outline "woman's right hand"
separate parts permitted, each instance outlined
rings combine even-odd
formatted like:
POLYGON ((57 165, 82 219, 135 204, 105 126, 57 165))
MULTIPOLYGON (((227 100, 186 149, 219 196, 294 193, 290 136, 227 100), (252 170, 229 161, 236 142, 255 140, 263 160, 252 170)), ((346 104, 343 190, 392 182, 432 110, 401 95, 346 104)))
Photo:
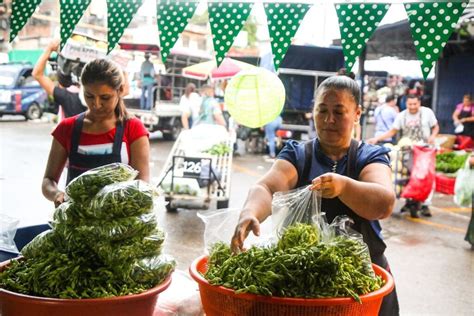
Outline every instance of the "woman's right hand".
POLYGON ((55 195, 54 199, 54 203, 56 208, 64 202, 65 198, 65 193, 61 191, 60 191, 55 195))
POLYGON ((243 215, 240 217, 231 241, 231 248, 234 253, 239 253, 244 250, 243 244, 249 233, 251 230, 255 236, 260 236, 260 224, 258 219, 253 215, 243 215))

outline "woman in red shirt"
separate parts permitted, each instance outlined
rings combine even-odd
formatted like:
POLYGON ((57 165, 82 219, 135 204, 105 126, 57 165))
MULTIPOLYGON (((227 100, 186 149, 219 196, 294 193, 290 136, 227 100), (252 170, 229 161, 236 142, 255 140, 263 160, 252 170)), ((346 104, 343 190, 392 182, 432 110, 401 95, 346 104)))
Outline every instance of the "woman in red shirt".
POLYGON ((57 184, 65 166, 68 160, 68 168, 67 183, 87 170, 111 163, 120 162, 128 164, 139 171, 138 179, 149 181, 149 134, 140 120, 129 115, 126 109, 122 98, 124 86, 124 79, 121 71, 118 66, 109 60, 97 59, 90 62, 84 67, 81 77, 81 81, 84 91, 84 97, 88 108, 86 112, 62 121, 53 132, 53 140, 42 185, 43 195, 57 206, 64 201, 64 192, 59 189, 57 184))

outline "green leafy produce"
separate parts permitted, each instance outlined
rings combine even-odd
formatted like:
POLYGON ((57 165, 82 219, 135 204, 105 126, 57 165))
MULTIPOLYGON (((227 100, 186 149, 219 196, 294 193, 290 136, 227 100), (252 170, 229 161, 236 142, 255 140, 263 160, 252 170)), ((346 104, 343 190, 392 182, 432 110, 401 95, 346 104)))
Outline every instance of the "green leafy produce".
POLYGON ((209 154, 218 156, 227 154, 231 152, 229 146, 227 146, 225 142, 221 142, 223 143, 216 144, 212 146, 212 147, 208 149, 203 151, 205 153, 209 153, 209 154))
POLYGON ((93 213, 89 216, 100 219, 105 219, 119 217, 137 216, 147 213, 153 206, 153 199, 157 194, 152 186, 140 180, 132 180, 134 181, 121 182, 106 186, 92 199, 90 209, 93 213))
MULTIPOLYGON (((23 258, 12 262, 0 275, 0 287, 16 292, 30 295, 60 298, 96 298, 125 295, 139 293, 161 283, 173 270, 176 264, 171 258, 160 256, 165 234, 157 228, 156 218, 153 212, 153 190, 148 184, 138 181, 115 183, 101 188, 96 180, 92 180, 91 174, 100 174, 92 169, 90 174, 85 174, 77 178, 73 192, 84 192, 78 195, 81 203, 74 200, 64 203, 56 209, 54 216, 53 229, 39 235, 22 249, 23 258), (91 191, 78 185, 95 182, 98 195, 87 198, 91 191), (91 204, 91 199, 97 202, 91 204), (81 177, 88 179, 84 182, 81 177)), ((120 166, 105 166, 99 169, 109 171, 108 177, 114 181, 128 180, 124 174, 130 172, 120 166)))
POLYGON ((453 173, 457 172, 461 168, 462 168, 465 162, 469 155, 467 154, 457 154, 453 152, 449 152, 445 153, 441 153, 436 156, 436 171, 447 173, 453 173))
POLYGON ((89 202, 91 198, 95 196, 101 189, 107 185, 118 182, 128 181, 133 179, 137 176, 138 172, 128 165, 121 163, 113 163, 86 171, 86 172, 71 181, 66 188, 66 192, 69 197, 77 203, 82 204, 89 202))
POLYGON ((352 297, 360 303, 359 296, 379 289, 383 282, 381 278, 374 275, 366 245, 358 239, 345 236, 334 237, 330 242, 319 242, 319 235, 317 229, 306 224, 298 224, 287 229, 277 245, 266 247, 252 247, 247 251, 233 256, 229 247, 222 243, 216 243, 212 248, 205 277, 212 285, 220 285, 233 289, 238 293, 249 293, 282 297, 311 298, 352 297))

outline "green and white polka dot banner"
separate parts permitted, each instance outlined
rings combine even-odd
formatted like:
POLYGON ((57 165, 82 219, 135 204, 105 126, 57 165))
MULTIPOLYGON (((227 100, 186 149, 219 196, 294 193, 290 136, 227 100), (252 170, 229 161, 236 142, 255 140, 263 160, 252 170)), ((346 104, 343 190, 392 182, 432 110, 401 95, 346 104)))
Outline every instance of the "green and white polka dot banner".
POLYGON ((108 14, 108 53, 113 50, 131 21, 133 17, 141 5, 144 0, 107 0, 108 14))
POLYGON ((61 35, 61 39, 60 48, 62 49, 73 32, 75 27, 83 15, 84 12, 90 4, 91 0, 60 0, 60 19, 61 29, 60 33, 61 35))
POLYGON ((421 69, 424 77, 426 79, 431 69, 435 64, 441 52, 449 38, 456 24, 469 1, 459 2, 405 3, 404 6, 410 22, 410 27, 416 50, 421 65, 421 69))
POLYGON ((275 70, 278 70, 279 66, 285 55, 290 45, 293 38, 296 33, 303 18, 311 6, 310 4, 294 3, 264 3, 264 7, 267 17, 267 21, 272 51, 275 70))
POLYGON ((378 3, 379 4, 365 3, 363 4, 336 4, 335 6, 339 22, 339 26, 341 35, 341 44, 343 49, 346 69, 351 70, 355 62, 356 58, 360 55, 366 44, 387 12, 390 7, 390 4, 378 3))
POLYGON ((232 45, 236 36, 237 36, 244 25, 252 9, 253 3, 212 2, 208 2, 209 22, 210 23, 217 65, 219 66, 224 59, 225 55, 232 45))
POLYGON ((197 1, 162 0, 157 2, 157 20, 160 36, 161 55, 163 63, 165 62, 171 49, 174 45, 180 35, 184 30, 189 21, 193 16, 198 4, 197 1))
POLYGON ((11 27, 10 32, 10 43, 14 40, 18 33, 24 26, 32 15, 42 0, 13 0, 12 5, 12 11, 10 27, 11 27))

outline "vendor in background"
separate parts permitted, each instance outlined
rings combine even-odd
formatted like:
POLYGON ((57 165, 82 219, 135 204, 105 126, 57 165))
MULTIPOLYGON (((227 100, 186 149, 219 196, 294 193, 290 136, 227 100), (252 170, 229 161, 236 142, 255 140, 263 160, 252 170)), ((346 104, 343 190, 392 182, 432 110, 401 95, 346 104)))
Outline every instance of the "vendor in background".
POLYGON ((144 110, 151 110, 153 103, 154 97, 154 93, 153 88, 155 84, 155 78, 156 74, 153 63, 149 61, 150 57, 150 53, 145 53, 145 59, 141 65, 140 74, 140 83, 142 91, 140 101, 140 108, 144 110))
POLYGON ((84 90, 84 95, 88 110, 76 116, 61 121, 52 134, 53 140, 42 184, 43 195, 57 206, 64 202, 64 192, 59 189, 57 184, 67 162, 68 164, 67 183, 89 169, 112 163, 121 162, 129 165, 139 171, 138 179, 149 181, 149 147, 148 132, 140 120, 131 116, 126 109, 122 97, 124 82, 123 74, 117 65, 106 59, 96 59, 85 65, 81 76, 81 80, 84 90))
POLYGON ((462 126, 460 129, 461 131, 455 134, 469 136, 474 139, 474 104, 472 101, 472 96, 469 94, 465 94, 463 98, 463 102, 456 105, 456 108, 452 115, 453 122, 458 130, 458 126, 462 126))
MULTIPOLYGON (((396 117, 399 112, 398 108, 396 104, 396 99, 394 95, 387 96, 383 105, 377 107, 374 112, 374 116, 376 124, 375 131, 375 137, 379 136, 385 133, 390 130, 396 117)), ((393 143, 393 137, 389 137, 379 141, 379 143, 393 143)))
MULTIPOLYGON (((244 241, 250 231, 259 236, 261 222, 271 215, 272 198, 274 193, 311 185, 311 190, 319 190, 322 195, 321 211, 325 213, 329 223, 338 215, 347 215, 354 220, 354 229, 361 233, 369 249, 372 262, 390 270, 384 254, 386 246, 382 239, 379 220, 389 217, 392 212, 395 198, 391 182, 391 171, 389 166, 388 149, 383 147, 370 145, 351 139, 354 123, 359 120, 361 114, 360 103, 360 89, 355 81, 345 76, 334 76, 322 81, 315 94, 314 119, 318 134, 318 138, 302 143, 290 140, 278 155, 271 169, 250 189, 231 242, 234 252, 242 251, 244 241)), ((398 303, 396 293, 394 289, 383 301, 379 315, 398 315, 398 303)))
POLYGON ((193 125, 200 124, 217 124, 226 127, 226 123, 219 105, 217 101, 214 97, 214 90, 212 86, 208 85, 201 86, 201 93, 202 101, 200 107, 199 114, 195 124, 193 125))
POLYGON ((196 91, 196 87, 194 83, 189 83, 185 89, 184 95, 182 95, 179 103, 182 113, 181 120, 183 128, 187 129, 191 128, 198 118, 201 104, 202 101, 200 96, 196 91))
POLYGON ((395 136, 399 130, 401 132, 403 137, 407 137, 414 142, 422 142, 430 144, 434 144, 434 141, 439 132, 439 125, 434 113, 430 108, 422 107, 418 96, 411 94, 407 96, 407 109, 397 114, 391 128, 386 132, 367 140, 368 143, 373 144, 395 136))
POLYGON ((58 104, 65 118, 71 117, 83 112, 87 109, 79 97, 79 87, 73 84, 71 78, 64 75, 58 68, 58 81, 60 85, 56 86, 50 78, 44 74, 46 65, 52 52, 58 52, 60 41, 56 39, 51 41, 43 53, 38 60, 32 72, 33 77, 35 78, 48 95, 53 97, 55 102, 58 104))
MULTIPOLYGON (((417 95, 411 94, 407 96, 406 106, 407 104, 407 109, 397 114, 391 129, 384 133, 367 140, 368 143, 375 144, 385 139, 394 137, 400 130, 403 137, 408 137, 413 143, 420 142, 430 144, 434 144, 435 139, 439 132, 439 127, 438 122, 433 111, 429 108, 421 106, 420 100, 417 95)), ((434 192, 435 183, 433 181, 433 188, 428 198, 420 206, 418 202, 408 200, 406 205, 402 209, 402 211, 410 211, 411 217, 418 218, 418 211, 421 211, 421 214, 428 217, 432 216, 429 206, 434 192)))

